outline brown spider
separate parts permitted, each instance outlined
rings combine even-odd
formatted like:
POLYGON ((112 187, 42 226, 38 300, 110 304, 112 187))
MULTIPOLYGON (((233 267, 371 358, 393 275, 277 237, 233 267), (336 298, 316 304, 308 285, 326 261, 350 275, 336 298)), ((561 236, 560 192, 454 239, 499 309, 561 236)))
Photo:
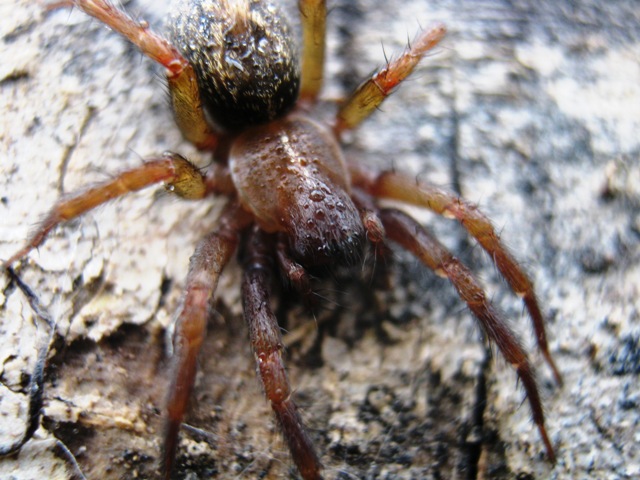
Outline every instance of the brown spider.
POLYGON ((55 6, 76 6, 119 32, 165 68, 175 119, 185 138, 214 155, 214 166, 205 174, 182 156, 170 152, 58 202, 21 250, 3 263, 6 269, 40 245, 54 227, 114 198, 163 181, 169 191, 188 199, 202 199, 212 194, 230 197, 216 230, 201 240, 191 258, 184 294, 175 324, 171 381, 166 403, 163 460, 164 477, 170 478, 181 425, 194 382, 197 361, 219 276, 241 243, 246 246, 242 292, 244 313, 261 381, 298 470, 306 480, 321 478, 321 465, 295 404, 282 358, 283 347, 279 326, 270 306, 270 279, 276 269, 281 271, 302 295, 310 295, 308 268, 355 263, 368 242, 382 254, 387 238, 400 244, 436 273, 448 278, 521 379, 550 461, 555 461, 554 450, 546 432, 542 406, 531 363, 515 335, 494 308, 469 270, 413 219, 399 210, 379 207, 377 199, 386 198, 424 207, 444 216, 456 218, 487 252, 514 292, 522 297, 534 324, 538 344, 558 383, 562 381, 548 350, 543 318, 530 280, 501 242, 490 222, 476 207, 449 193, 390 171, 376 172, 343 159, 339 144, 342 134, 359 126, 412 71, 424 55, 444 37, 445 27, 439 24, 421 32, 403 54, 367 79, 341 106, 330 130, 312 121, 308 114, 317 101, 323 76, 326 6, 323 0, 299 0, 303 37, 302 60, 300 67, 289 26, 270 0, 179 0, 171 17, 171 43, 149 30, 147 23, 135 21, 105 0, 60 0, 55 6))

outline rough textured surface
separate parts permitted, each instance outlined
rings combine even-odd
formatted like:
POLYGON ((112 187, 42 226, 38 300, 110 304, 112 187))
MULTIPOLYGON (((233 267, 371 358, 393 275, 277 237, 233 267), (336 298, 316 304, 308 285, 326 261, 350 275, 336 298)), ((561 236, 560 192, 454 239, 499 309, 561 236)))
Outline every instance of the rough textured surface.
MULTIPOLYGON (((359 282, 346 276, 320 292, 331 300, 317 315, 318 328, 294 301, 280 310, 289 332, 309 331, 290 346, 288 364, 298 398, 330 478, 636 478, 640 473, 640 390, 639 245, 640 165, 640 20, 635 2, 563 1, 338 1, 330 2, 327 98, 341 97, 385 60, 383 54, 399 51, 419 25, 443 20, 451 30, 443 46, 351 139, 346 155, 376 164, 390 166, 459 191, 484 209, 533 276, 547 317, 552 352, 566 380, 559 389, 534 351, 550 434, 560 459, 555 467, 548 463, 511 369, 498 358, 488 361, 474 322, 449 285, 398 252, 388 291, 372 291, 370 276, 359 282), (486 390, 486 407, 476 407, 486 390)), ((58 321, 59 341, 48 374, 43 425, 16 458, 0 459, 0 478, 69 478, 52 448, 52 431, 75 453, 87 478, 150 478, 159 449, 159 417, 164 389, 162 333, 176 307, 189 256, 197 239, 214 225, 220 202, 185 203, 150 190, 97 210, 55 233, 19 272, 58 321)), ((0 5, 0 183, 0 259, 18 249, 31 226, 61 194, 140 162, 141 157, 172 149, 205 165, 208 160, 182 141, 174 128, 158 70, 124 41, 78 12, 45 13, 29 1, 0 5)), ((225 272, 204 353, 189 423, 204 432, 183 432, 178 478, 296 478, 257 382, 238 301, 239 269, 234 264, 225 272)), ((20 293, 0 278, 0 439, 19 435, 26 412, 24 391, 39 343, 47 337, 20 293)), ((482 277, 490 293, 533 350, 529 322, 484 255, 454 223, 412 210, 482 277)), ((164 2, 130 1, 126 8, 157 25, 163 17, 164 2)))

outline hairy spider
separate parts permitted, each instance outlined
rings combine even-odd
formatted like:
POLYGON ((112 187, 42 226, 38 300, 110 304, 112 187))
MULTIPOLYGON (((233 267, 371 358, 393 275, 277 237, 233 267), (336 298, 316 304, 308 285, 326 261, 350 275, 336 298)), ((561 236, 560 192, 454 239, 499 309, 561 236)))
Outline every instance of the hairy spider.
POLYGON ((320 462, 295 404, 282 358, 283 347, 279 326, 270 306, 270 278, 279 270, 304 297, 311 293, 309 269, 357 263, 367 245, 382 254, 387 239, 400 244, 434 272, 449 279, 485 331, 517 373, 524 386, 536 424, 550 459, 556 458, 546 431, 542 406, 533 371, 525 351, 470 272, 422 226, 400 210, 380 207, 377 199, 391 199, 423 207, 459 221, 487 252, 514 292, 523 298, 534 325, 537 342, 557 381, 562 381, 548 350, 543 317, 530 280, 500 240, 488 219, 473 205, 445 191, 390 171, 377 172, 343 158, 339 144, 342 136, 368 117, 446 34, 441 24, 420 32, 407 50, 359 86, 340 106, 332 126, 320 125, 309 117, 320 93, 323 73, 326 6, 323 0, 299 0, 303 39, 300 65, 289 24, 271 1, 245 0, 178 0, 170 18, 170 42, 104 0, 60 0, 55 6, 77 6, 132 41, 144 54, 161 64, 165 69, 175 119, 184 137, 201 149, 212 152, 215 164, 205 173, 175 152, 146 160, 141 166, 118 174, 113 179, 59 200, 24 246, 3 264, 8 268, 41 244, 53 228, 119 196, 159 183, 180 197, 196 200, 219 194, 229 198, 216 229, 200 241, 191 259, 181 306, 175 320, 170 387, 167 396, 162 461, 166 479, 171 475, 179 432, 193 386, 197 361, 219 276, 240 245, 244 246, 242 292, 243 307, 260 379, 296 466, 305 480, 322 477, 320 462))

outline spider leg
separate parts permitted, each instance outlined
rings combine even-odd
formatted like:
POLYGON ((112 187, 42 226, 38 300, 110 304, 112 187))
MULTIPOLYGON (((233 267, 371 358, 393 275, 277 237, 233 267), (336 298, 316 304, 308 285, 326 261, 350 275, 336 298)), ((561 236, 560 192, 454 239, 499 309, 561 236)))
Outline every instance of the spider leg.
POLYGON ((250 338, 266 397, 268 398, 290 450, 294 462, 305 480, 321 480, 321 467, 312 443, 305 430, 302 419, 292 398, 292 394, 282 357, 283 345, 278 322, 270 307, 270 280, 272 269, 270 262, 271 249, 266 240, 263 232, 255 230, 249 240, 242 287, 242 296, 245 319, 248 325, 250 338))
POLYGON ((196 371, 197 357, 205 334, 211 299, 216 289, 221 272, 236 250, 240 231, 250 223, 251 218, 236 202, 232 202, 220 216, 218 229, 200 241, 191 259, 182 304, 175 321, 175 328, 173 338, 173 363, 171 373, 171 382, 166 402, 167 414, 164 431, 163 469, 166 480, 170 477, 176 450, 179 431, 193 386, 196 371))
POLYGON ((325 0, 299 0, 299 6, 303 35, 303 43, 301 77, 300 96, 301 101, 311 103, 315 102, 322 85, 325 48, 326 12, 326 4, 325 0))
POLYGON ((25 256, 33 249, 41 245, 50 231, 61 223, 75 218, 90 210, 111 200, 160 182, 165 182, 168 190, 184 198, 191 199, 199 199, 204 197, 208 192, 202 175, 195 166, 185 159, 177 154, 167 153, 161 158, 149 159, 142 165, 136 168, 122 172, 112 179, 71 195, 58 201, 30 237, 25 246, 2 264, 5 268, 25 256))
POLYGON ((544 415, 533 369, 521 344, 504 319, 494 308, 470 271, 416 221, 402 212, 392 209, 384 209, 380 211, 380 216, 390 239, 395 241, 418 258, 438 275, 448 278, 462 298, 479 321, 490 340, 496 343, 506 360, 512 364, 524 386, 531 408, 533 420, 538 428, 550 460, 555 463, 555 454, 544 425, 544 415))
POLYGON ((338 136, 343 131, 353 129, 376 110, 384 100, 414 69, 427 52, 440 42, 446 33, 446 27, 442 24, 437 24, 429 29, 419 33, 413 43, 409 45, 399 58, 390 62, 358 87, 341 107, 337 115, 334 131, 338 136))
POLYGON ((76 6, 84 12, 100 21, 132 42, 145 55, 165 67, 175 119, 185 138, 199 148, 204 149, 213 149, 217 143, 217 136, 208 125, 200 100, 200 96, 194 69, 170 42, 150 30, 147 22, 135 20, 106 0, 60 0, 46 4, 49 10, 57 8, 76 6))
POLYGON ((279 234, 276 241, 276 254, 278 265, 280 269, 289 281, 295 290, 303 296, 307 305, 311 305, 313 301, 311 285, 309 275, 305 268, 293 259, 290 254, 289 245, 286 238, 283 234, 279 234))
POLYGON ((354 202, 359 209, 361 220, 365 229, 369 242, 377 249, 384 246, 384 241, 386 234, 384 227, 378 215, 377 210, 378 210, 372 198, 359 189, 353 189, 351 196, 354 202))
POLYGON ((544 324, 543 316, 531 281, 501 240, 488 218, 474 205, 450 193, 428 184, 419 184, 415 181, 391 171, 371 174, 356 166, 350 165, 353 183, 375 197, 392 199, 427 208, 442 216, 457 219, 491 257, 494 263, 515 293, 522 297, 533 323, 539 349, 550 367, 557 383, 562 386, 562 377, 550 354, 544 324))

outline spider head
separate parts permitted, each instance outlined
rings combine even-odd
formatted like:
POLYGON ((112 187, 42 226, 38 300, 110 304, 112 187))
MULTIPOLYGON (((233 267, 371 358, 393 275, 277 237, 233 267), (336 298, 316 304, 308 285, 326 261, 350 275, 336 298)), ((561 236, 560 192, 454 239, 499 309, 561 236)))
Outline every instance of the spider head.
POLYGON ((324 189, 324 197, 321 202, 309 202, 309 198, 323 190, 316 188, 310 194, 306 192, 299 192, 299 197, 289 201, 291 207, 287 216, 284 221, 292 256, 303 265, 310 266, 354 265, 361 259, 366 237, 359 212, 345 191, 336 187, 331 191, 324 189))
POLYGON ((300 75, 297 50, 289 25, 282 13, 270 2, 251 0, 182 0, 177 3, 171 22, 173 42, 195 70, 203 106, 213 122, 223 130, 232 131, 267 122, 282 116, 292 109, 298 98, 300 75))

